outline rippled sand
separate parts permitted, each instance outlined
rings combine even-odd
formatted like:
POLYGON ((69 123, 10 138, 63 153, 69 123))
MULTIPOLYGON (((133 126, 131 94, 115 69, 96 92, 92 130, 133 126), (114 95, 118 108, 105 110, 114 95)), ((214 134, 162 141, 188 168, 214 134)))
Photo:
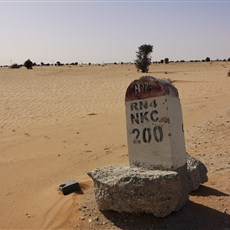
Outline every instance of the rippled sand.
MULTIPOLYGON (((111 164, 128 164, 124 99, 127 86, 135 79, 146 74, 137 73, 134 65, 123 65, 87 66, 34 67, 34 70, 0 68, 0 204, 0 229, 31 228, 72 228, 77 227, 88 229, 91 223, 79 219, 79 204, 83 205, 90 201, 96 211, 96 206, 92 193, 92 183, 85 173, 93 168, 111 164), (85 195, 75 195, 63 196, 58 190, 58 186, 69 179, 76 179, 82 183, 85 195)), ((192 155, 204 161, 209 168, 209 182, 205 185, 226 194, 230 194, 230 168, 229 164, 230 134, 230 102, 230 78, 226 75, 230 68, 230 62, 215 62, 213 63, 187 63, 153 64, 148 75, 170 79, 179 91, 182 107, 187 151, 192 155)), ((193 202, 206 205, 220 213, 225 209, 230 210, 229 196, 222 196, 221 202, 216 202, 216 195, 209 195, 208 200, 200 196, 190 197, 193 202)), ((103 217, 108 223, 98 229, 108 229, 110 221, 103 217)), ((121 228, 118 223, 114 228, 121 228)))

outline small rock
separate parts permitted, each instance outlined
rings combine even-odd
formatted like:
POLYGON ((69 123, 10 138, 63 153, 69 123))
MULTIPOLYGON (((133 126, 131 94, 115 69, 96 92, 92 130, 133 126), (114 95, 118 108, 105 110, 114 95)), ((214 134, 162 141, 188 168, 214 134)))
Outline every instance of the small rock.
POLYGON ((194 191, 198 189, 200 185, 201 184, 208 181, 207 173, 208 171, 206 167, 202 162, 195 158, 189 155, 187 155, 187 169, 189 181, 189 190, 190 192, 194 191))
POLYGON ((99 221, 99 216, 98 216, 94 218, 95 221, 99 221))
POLYGON ((32 216, 28 214, 30 213, 27 213, 25 214, 27 218, 30 218, 32 216))
POLYGON ((64 195, 68 195, 69 194, 80 190, 80 186, 79 183, 74 180, 70 180, 60 185, 59 188, 62 192, 64 195))

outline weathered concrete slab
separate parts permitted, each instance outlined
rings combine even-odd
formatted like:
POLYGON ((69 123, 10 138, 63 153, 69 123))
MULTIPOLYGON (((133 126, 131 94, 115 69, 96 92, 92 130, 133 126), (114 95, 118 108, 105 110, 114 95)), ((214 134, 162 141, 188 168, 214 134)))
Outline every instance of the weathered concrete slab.
POLYGON ((94 189, 96 201, 100 210, 112 210, 120 212, 143 213, 151 213, 157 217, 164 217, 175 211, 177 211, 185 204, 188 199, 189 192, 197 189, 201 183, 207 182, 207 170, 203 163, 196 159, 190 156, 187 156, 187 161, 186 168, 182 167, 174 171, 150 170, 138 167, 131 168, 122 166, 109 166, 96 169, 88 173, 94 182, 94 189))
POLYGON ((141 212, 151 213, 158 217, 163 217, 168 215, 177 209, 178 204, 180 201, 180 179, 178 173, 171 171, 149 170, 138 168, 133 168, 117 166, 107 166, 107 167, 96 169, 88 174, 93 180, 95 184, 95 193, 96 201, 100 210, 114 210, 120 212, 143 213, 141 212))

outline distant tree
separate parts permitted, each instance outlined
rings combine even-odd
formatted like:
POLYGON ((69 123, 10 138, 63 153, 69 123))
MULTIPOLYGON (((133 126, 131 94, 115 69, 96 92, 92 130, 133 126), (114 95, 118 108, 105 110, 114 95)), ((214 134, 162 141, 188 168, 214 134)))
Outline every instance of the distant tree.
POLYGON ((24 66, 28 69, 32 69, 33 65, 33 62, 29 59, 24 62, 24 66))
POLYGON ((205 61, 208 62, 210 62, 211 61, 209 57, 206 57, 205 61))
POLYGON ((169 58, 165 58, 164 61, 165 64, 168 64, 169 62, 169 58))
POLYGON ((230 61, 230 58, 228 58, 228 61, 230 61))
POLYGON ((57 61, 55 65, 56 66, 63 66, 64 64, 59 61, 57 61))
POLYGON ((149 65, 151 64, 151 58, 150 54, 151 54, 153 50, 153 46, 151 45, 144 44, 139 47, 137 53, 136 51, 137 59, 135 60, 135 64, 138 71, 140 70, 144 73, 147 73, 149 69, 149 65))

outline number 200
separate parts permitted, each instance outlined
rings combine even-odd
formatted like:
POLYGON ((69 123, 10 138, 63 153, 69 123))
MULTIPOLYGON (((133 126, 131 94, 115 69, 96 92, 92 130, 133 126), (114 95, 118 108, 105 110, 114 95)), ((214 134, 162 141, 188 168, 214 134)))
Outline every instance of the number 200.
POLYGON ((161 126, 156 126, 152 128, 154 129, 148 128, 144 128, 142 132, 140 132, 140 130, 136 128, 132 130, 132 134, 136 135, 135 136, 133 142, 135 144, 139 144, 143 141, 145 143, 150 143, 152 139, 152 135, 153 133, 154 140, 157 142, 162 142, 163 138, 163 131, 161 126))

